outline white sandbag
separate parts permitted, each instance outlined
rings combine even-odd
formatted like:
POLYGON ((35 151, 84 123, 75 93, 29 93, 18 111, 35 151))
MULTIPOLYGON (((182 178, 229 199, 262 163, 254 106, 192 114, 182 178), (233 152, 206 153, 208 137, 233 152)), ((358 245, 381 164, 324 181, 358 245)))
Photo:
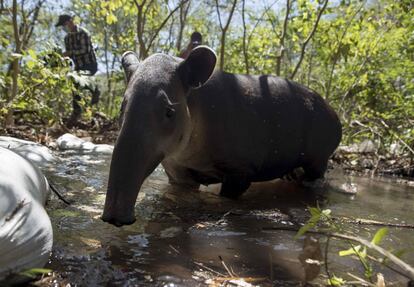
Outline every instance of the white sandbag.
POLYGON ((43 207, 49 193, 49 186, 46 179, 40 170, 27 160, 10 150, 0 147, 0 281, 9 275, 33 268, 42 268, 47 262, 52 249, 53 239, 53 233, 50 220, 46 212, 43 207))
POLYGON ((38 166, 44 167, 57 161, 56 157, 52 153, 48 148, 40 144, 33 142, 5 136, 0 136, 0 147, 7 148, 12 150, 27 159, 31 161, 38 166))
POLYGON ((113 150, 113 146, 105 144, 93 144, 92 142, 86 141, 68 133, 66 133, 57 139, 56 143, 61 150, 74 150, 81 151, 85 153, 93 153, 108 154, 112 154, 113 150))

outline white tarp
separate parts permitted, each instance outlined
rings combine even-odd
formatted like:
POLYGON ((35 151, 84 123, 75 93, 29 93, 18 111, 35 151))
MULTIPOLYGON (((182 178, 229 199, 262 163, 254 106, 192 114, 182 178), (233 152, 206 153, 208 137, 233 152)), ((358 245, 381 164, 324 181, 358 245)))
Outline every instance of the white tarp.
POLYGON ((56 158, 48 148, 40 144, 34 142, 28 141, 6 136, 0 136, 0 147, 7 148, 12 150, 27 159, 31 161, 38 166, 43 167, 48 166, 48 165, 56 162, 56 158))
POLYGON ((45 202, 49 193, 49 186, 47 181, 41 171, 30 162, 12 151, 8 149, 0 147, 0 280, 12 273, 16 273, 25 270, 33 268, 42 268, 47 262, 52 249, 53 239, 53 233, 50 220, 44 208, 45 202))

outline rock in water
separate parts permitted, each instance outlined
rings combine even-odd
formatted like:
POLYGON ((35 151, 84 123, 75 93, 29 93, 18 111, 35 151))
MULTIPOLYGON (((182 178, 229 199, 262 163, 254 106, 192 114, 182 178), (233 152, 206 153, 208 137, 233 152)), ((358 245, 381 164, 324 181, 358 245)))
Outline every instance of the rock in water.
POLYGON ((0 264, 0 281, 13 274, 33 268, 41 268, 47 263, 53 244, 53 232, 50 220, 44 208, 45 203, 49 192, 49 184, 41 171, 30 162, 11 150, 0 147, 0 264))
POLYGON ((74 150, 79 151, 85 153, 108 154, 112 154, 113 150, 113 146, 105 144, 95 144, 91 142, 86 141, 71 134, 67 133, 58 138, 56 142, 60 150, 74 150))

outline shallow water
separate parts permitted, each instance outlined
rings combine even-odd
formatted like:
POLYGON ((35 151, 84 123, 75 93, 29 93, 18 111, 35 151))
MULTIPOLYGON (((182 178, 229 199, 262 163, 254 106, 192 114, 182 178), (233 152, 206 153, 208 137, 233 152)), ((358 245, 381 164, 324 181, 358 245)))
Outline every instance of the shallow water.
MULTIPOLYGON (((241 199, 235 201, 218 197, 219 185, 202 187, 200 191, 175 188, 169 185, 162 167, 158 167, 143 185, 135 208, 137 220, 133 225, 120 228, 104 223, 99 219, 104 204, 110 157, 99 155, 81 155, 70 153, 60 153, 61 163, 46 172, 50 180, 73 205, 67 206, 55 197, 50 200, 48 210, 54 229, 54 245, 52 257, 47 267, 54 270, 58 276, 57 282, 81 286, 202 286, 223 282, 224 278, 233 277, 250 278, 253 285, 266 286, 297 286, 306 281, 323 285, 327 277, 322 266, 303 264, 303 254, 312 254, 315 260, 323 260, 326 239, 322 236, 294 239, 295 231, 281 230, 306 222, 309 216, 306 208, 318 204, 323 208, 329 208, 336 217, 346 216, 395 223, 414 223, 413 201, 414 197, 414 188, 396 184, 388 180, 344 176, 341 172, 335 171, 328 174, 328 185, 312 190, 287 181, 279 180, 253 185, 241 199), (356 194, 343 194, 344 184, 359 190, 356 194)), ((331 239, 328 254, 329 268, 334 275, 347 277, 346 271, 363 277, 359 263, 349 257, 342 258, 337 255, 339 250, 348 248, 343 242, 331 239)), ((383 245, 388 249, 398 250, 403 248, 408 251, 401 257, 414 266, 414 229, 395 228, 391 227, 383 245)), ((370 239, 380 227, 354 224, 343 224, 353 234, 370 239)), ((390 271, 380 269, 385 275, 386 280, 406 282, 404 278, 390 271)))

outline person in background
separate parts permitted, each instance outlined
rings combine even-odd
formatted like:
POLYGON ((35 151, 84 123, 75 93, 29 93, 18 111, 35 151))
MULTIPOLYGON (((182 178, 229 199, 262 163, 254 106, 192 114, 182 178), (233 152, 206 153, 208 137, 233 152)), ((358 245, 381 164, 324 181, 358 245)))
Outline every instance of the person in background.
MULTIPOLYGON (((80 72, 81 75, 92 76, 97 72, 97 65, 96 56, 92 45, 91 38, 87 30, 75 24, 72 15, 64 14, 59 16, 56 27, 63 27, 63 28, 67 34, 64 39, 65 49, 63 56, 71 58, 74 64, 74 70, 80 72)), ((72 104, 73 106, 73 110, 67 124, 69 126, 75 126, 79 119, 80 119, 82 110, 79 102, 81 98, 78 92, 74 92, 72 104)), ((89 84, 84 87, 92 92, 92 98, 91 103, 92 105, 97 104, 99 100, 100 92, 96 85, 93 87, 89 84)), ((75 86, 78 91, 80 86, 75 80, 75 86)))
POLYGON ((180 58, 186 59, 190 53, 192 49, 202 44, 202 35, 198 32, 196 31, 191 34, 190 42, 187 46, 179 55, 180 58))

